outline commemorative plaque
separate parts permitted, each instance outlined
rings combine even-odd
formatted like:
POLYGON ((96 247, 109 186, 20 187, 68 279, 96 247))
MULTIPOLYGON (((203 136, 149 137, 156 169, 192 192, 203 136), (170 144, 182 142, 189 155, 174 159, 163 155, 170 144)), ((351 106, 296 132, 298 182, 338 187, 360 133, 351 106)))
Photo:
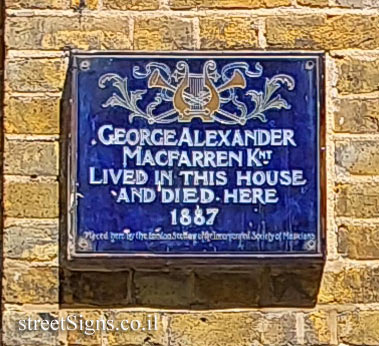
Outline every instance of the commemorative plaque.
POLYGON ((153 54, 131 53, 78 53, 72 56, 72 109, 70 135, 68 189, 68 204, 69 252, 71 258, 100 256, 109 257, 209 258, 292 257, 322 257, 322 147, 323 143, 321 114, 323 58, 321 54, 253 53, 165 53, 153 54))

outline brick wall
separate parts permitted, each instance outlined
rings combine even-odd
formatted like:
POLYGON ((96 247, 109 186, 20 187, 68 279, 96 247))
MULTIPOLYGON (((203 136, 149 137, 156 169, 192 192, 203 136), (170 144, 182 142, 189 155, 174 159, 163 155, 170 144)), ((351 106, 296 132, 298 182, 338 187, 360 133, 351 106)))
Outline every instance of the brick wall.
MULTIPOLYGON (((4 57, 5 53, 4 36, 4 27, 5 7, 3 3, 0 3, 0 63, 0 117, 1 121, 0 128, 0 147, 3 151, 3 120, 2 122, 3 116, 3 102, 4 70, 4 62, 5 58, 4 57)), ((1 227, 0 234, 0 255, 2 259, 4 253, 2 252, 3 246, 3 227, 1 227)), ((1 200, 3 200, 3 194, 2 183, 0 183, 0 192, 1 200)), ((2 165, 2 158, 0 161, 1 168, 0 169, 0 175, 3 176, 2 165)), ((1 274, 3 271, 2 262, 1 260, 0 268, 1 274)), ((1 209, 0 214, 1 221, 3 219, 3 215, 1 209)), ((0 327, 2 324, 2 315, 0 318, 0 327)), ((2 296, 0 292, 0 300, 2 296)))
POLYGON ((353 345, 379 345, 379 29, 379 2, 375 0, 71 0, 5 0, 6 9, 5 36, 6 44, 4 110, 4 260, 2 293, 3 305, 3 341, 5 346, 99 345, 164 346, 353 345), (234 272, 231 280, 225 280, 217 273, 187 270, 162 273, 126 270, 118 273, 97 273, 95 283, 89 279, 90 273, 59 271, 59 175, 60 103, 68 62, 65 51, 68 47, 84 49, 151 50, 205 50, 242 49, 267 50, 326 50, 326 99, 328 227, 327 232, 328 255, 315 308, 302 308, 301 297, 307 295, 306 284, 317 280, 311 274, 293 283, 293 274, 264 268, 250 274, 234 272), (159 331, 154 333, 120 334, 105 333, 87 337, 71 332, 38 332, 20 333, 15 323, 18 318, 60 316, 76 312, 90 318, 104 316, 120 319, 133 316, 142 317, 148 312, 157 311, 161 319, 159 331), (258 306, 267 289, 262 285, 267 275, 283 286, 273 291, 278 300, 288 299, 292 308, 256 307, 242 308, 252 302, 258 306), (229 310, 196 311, 195 308, 218 307, 217 303, 226 302, 229 310), (250 289, 239 289, 242 283, 250 289), (158 307, 170 307, 164 312, 158 307))

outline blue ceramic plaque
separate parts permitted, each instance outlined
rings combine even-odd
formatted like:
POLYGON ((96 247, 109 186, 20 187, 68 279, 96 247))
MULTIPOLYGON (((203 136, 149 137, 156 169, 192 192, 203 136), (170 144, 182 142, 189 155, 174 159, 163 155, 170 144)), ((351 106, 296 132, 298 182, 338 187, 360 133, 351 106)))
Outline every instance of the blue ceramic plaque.
POLYGON ((76 53, 72 60, 73 77, 69 191, 69 233, 71 256, 76 256, 187 257, 232 258, 290 256, 318 256, 322 255, 321 222, 322 217, 320 153, 322 143, 320 114, 321 102, 322 56, 318 54, 250 53, 198 54, 194 53, 148 54, 96 54, 76 53))

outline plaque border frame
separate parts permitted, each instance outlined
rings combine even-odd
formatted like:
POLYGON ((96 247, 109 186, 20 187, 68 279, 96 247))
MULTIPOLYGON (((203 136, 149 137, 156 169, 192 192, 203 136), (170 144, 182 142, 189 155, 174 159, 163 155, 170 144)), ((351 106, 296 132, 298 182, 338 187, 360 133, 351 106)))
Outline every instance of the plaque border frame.
POLYGON ((325 102, 325 52, 321 51, 190 51, 162 51, 158 52, 140 51, 93 51, 71 50, 69 68, 69 94, 67 98, 70 106, 67 111, 68 119, 63 120, 65 139, 61 143, 64 147, 62 152, 65 160, 65 167, 62 179, 64 194, 62 203, 65 207, 61 209, 61 226, 65 231, 66 237, 64 237, 67 258, 69 262, 96 259, 103 263, 112 263, 116 260, 121 261, 121 267, 125 262, 126 258, 130 263, 151 265, 151 260, 156 259, 158 267, 160 263, 171 264, 183 263, 196 264, 229 264, 234 265, 239 263, 250 264, 255 260, 277 261, 278 259, 324 261, 326 257, 326 218, 327 214, 326 146, 325 102), (318 204, 317 250, 313 253, 267 253, 261 254, 257 253, 245 254, 238 253, 176 254, 133 253, 100 253, 76 252, 77 222, 76 217, 77 213, 76 192, 77 155, 78 141, 77 135, 78 115, 78 70, 77 59, 139 57, 137 56, 162 58, 175 57, 181 58, 190 57, 210 58, 214 57, 233 58, 240 57, 265 59, 265 58, 311 59, 315 59, 316 63, 317 89, 317 101, 318 134, 317 138, 318 204))

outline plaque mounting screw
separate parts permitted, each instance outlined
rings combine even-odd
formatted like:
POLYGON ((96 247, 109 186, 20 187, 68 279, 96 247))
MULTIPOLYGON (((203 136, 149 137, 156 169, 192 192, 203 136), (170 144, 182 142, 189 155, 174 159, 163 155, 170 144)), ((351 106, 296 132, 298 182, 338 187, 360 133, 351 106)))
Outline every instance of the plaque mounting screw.
POLYGON ((86 239, 82 237, 81 236, 78 240, 78 245, 81 250, 86 251, 91 250, 92 246, 91 247, 91 243, 89 239, 86 239))
POLYGON ((304 245, 304 249, 310 251, 314 251, 316 247, 316 242, 314 240, 311 240, 307 241, 304 245))
POLYGON ((311 70, 313 69, 315 65, 314 61, 309 60, 309 62, 308 60, 305 64, 305 69, 307 70, 311 70))
POLYGON ((89 60, 83 60, 80 64, 80 70, 83 71, 88 71, 90 67, 90 63, 89 60))

